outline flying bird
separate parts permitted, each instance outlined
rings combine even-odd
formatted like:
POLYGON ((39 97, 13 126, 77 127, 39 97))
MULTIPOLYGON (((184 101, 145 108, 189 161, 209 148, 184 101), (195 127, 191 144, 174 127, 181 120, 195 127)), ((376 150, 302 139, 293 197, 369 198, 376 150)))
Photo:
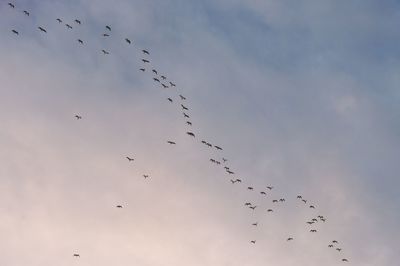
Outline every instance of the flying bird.
MULTIPOLYGON (((184 96, 180 95, 179 95, 181 99, 182 100, 186 100, 186 98, 184 96)), ((175 85, 174 84, 174 86, 175 86, 175 85)))
POLYGON ((302 196, 300 195, 297 196, 298 199, 302 199, 302 196))
POLYGON ((107 30, 111 31, 111 27, 108 25, 105 26, 107 30))
POLYGON ((23 13, 28 16, 30 16, 30 13, 28 11, 24 10, 23 13))
POLYGON ((78 115, 75 115, 75 117, 77 120, 82 119, 82 116, 78 115))
POLYGON ((274 203, 277 203, 279 201, 275 199, 271 201, 274 203))
POLYGON ((142 58, 143 63, 149 63, 149 60, 143 59, 142 58))
POLYGON ((81 21, 77 19, 73 20, 78 24, 80 25, 81 23, 81 21))
POLYGON ((256 240, 249 241, 253 244, 257 243, 256 242, 256 240))
POLYGON ((171 82, 169 82, 172 87, 173 87, 177 86, 173 83, 171 82))
POLYGON ((348 260, 344 258, 341 260, 344 262, 348 262, 348 260))
POLYGON ((307 201, 307 200, 304 199, 302 200, 306 205, 307 201))
POLYGON ((340 252, 342 249, 340 248, 336 248, 336 250, 340 252))
POLYGON ((184 110, 188 110, 188 108, 182 104, 181 105, 182 109, 184 110))
POLYGON ((273 210, 272 209, 268 209, 267 212, 273 212, 273 210))
POLYGON ((253 187, 248 186, 250 187, 246 188, 249 190, 253 190, 253 187))
POLYGON ((62 20, 59 18, 55 19, 60 23, 62 23, 62 20))
POLYGON ((19 32, 13 29, 12 32, 17 35, 19 35, 19 32))
POLYGON ((192 123, 190 121, 186 121, 186 124, 190 126, 192 126, 192 123))
POLYGON ((103 49, 102 51, 104 55, 108 55, 110 53, 108 52, 107 51, 103 49))
POLYGON ((106 33, 103 33, 103 37, 109 37, 110 35, 106 33))
POLYGON ((249 208, 253 210, 256 210, 254 209, 258 206, 250 206, 249 208))
POLYGON ((254 223, 252 223, 253 226, 257 226, 258 224, 258 222, 254 223))
POLYGON ((218 150, 224 150, 220 147, 215 145, 213 146, 218 150))
POLYGON ((159 82, 161 81, 157 78, 153 78, 154 81, 159 82))
POLYGON ((125 41, 129 44, 131 44, 131 40, 127 38, 125 38, 125 41))
POLYGON ((251 206, 251 203, 249 202, 247 202, 243 205, 247 206, 251 206))
POLYGON ((310 232, 315 233, 318 231, 314 229, 311 229, 310 232))
POLYGON ((129 162, 134 161, 134 159, 127 156, 126 155, 126 160, 127 158, 129 162))
POLYGON ((191 132, 185 132, 190 136, 195 137, 195 134, 191 132))
POLYGON ((46 33, 48 32, 44 29, 44 28, 39 26, 38 29, 43 32, 46 33))
POLYGON ((123 208, 122 205, 117 205, 116 208, 123 208))
POLYGON ((221 159, 225 162, 227 162, 227 159, 223 158, 221 159))
POLYGON ((168 141, 166 142, 172 145, 175 145, 176 143, 172 141, 168 141))
POLYGON ((170 100, 171 104, 173 101, 171 98, 167 98, 169 102, 170 100))
POLYGON ((15 5, 13 3, 9 2, 8 4, 11 8, 15 8, 15 5))
POLYGON ((290 237, 286 239, 288 240, 286 241, 289 241, 294 240, 292 239, 294 238, 290 237))
POLYGON ((272 186, 268 186, 267 189, 272 190, 274 188, 272 186))
POLYGON ((229 174, 234 174, 234 172, 229 170, 225 171, 229 174))
POLYGON ((161 86, 162 84, 163 88, 170 88, 168 86, 162 83, 161 86))
POLYGON ((80 257, 80 254, 75 253, 74 255, 73 253, 73 257, 80 257))
POLYGON ((142 50, 143 53, 149 55, 149 52, 146 50, 142 50))
POLYGON ((164 80, 166 80, 166 77, 163 75, 161 75, 161 78, 164 80))
POLYGON ((331 244, 327 246, 330 248, 332 248, 335 247, 331 244))
POLYGON ((145 179, 149 177, 149 175, 144 174, 143 176, 145 179))
POLYGON ((309 208, 315 209, 315 206, 311 205, 310 204, 309 208))
POLYGON ((260 194, 265 195, 266 195, 266 192, 262 191, 261 190, 260 194))
POLYGON ((143 72, 145 72, 145 68, 141 68, 139 69, 143 72))
POLYGON ((152 72, 156 74, 157 75, 158 74, 157 70, 153 69, 152 68, 152 72))
POLYGON ((286 199, 282 198, 278 200, 281 202, 285 202, 285 200, 286 199))
POLYGON ((83 41, 80 39, 78 39, 78 42, 81 44, 83 44, 83 41))
POLYGON ((72 26, 68 24, 66 24, 66 26, 68 29, 72 29, 72 26))
POLYGON ((186 118, 190 118, 188 114, 187 116, 187 114, 183 112, 184 117, 186 118))
POLYGON ((338 241, 334 240, 333 239, 332 243, 338 243, 338 241))

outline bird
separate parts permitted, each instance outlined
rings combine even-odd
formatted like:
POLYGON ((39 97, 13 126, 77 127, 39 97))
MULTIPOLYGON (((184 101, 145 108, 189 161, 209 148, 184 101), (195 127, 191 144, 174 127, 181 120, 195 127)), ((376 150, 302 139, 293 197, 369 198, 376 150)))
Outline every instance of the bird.
POLYGON ((167 98, 169 102, 170 100, 171 104, 173 101, 171 98, 167 98))
POLYGON ((60 23, 62 23, 62 20, 59 18, 55 19, 60 23))
POLYGON ((311 205, 310 204, 309 208, 315 209, 315 206, 311 205))
POLYGON ((256 222, 251 224, 254 226, 257 226, 258 224, 258 222, 256 222))
POLYGON ((156 74, 157 75, 158 74, 157 70, 153 69, 152 68, 152 72, 156 74))
POLYGON ((348 262, 348 260, 344 258, 341 260, 344 262, 348 262))
POLYGON ((253 190, 253 187, 248 186, 250 187, 246 188, 249 190, 253 190))
POLYGON ((282 198, 278 200, 281 202, 285 202, 285 200, 286 199, 282 198))
POLYGON ((105 28, 110 31, 111 31, 111 27, 108 25, 106 25, 105 28))
POLYGON ((145 68, 141 68, 139 69, 143 72, 145 72, 145 68))
POLYGON ((314 222, 310 221, 306 222, 310 225, 314 224, 314 222))
POLYGON ((169 82, 172 87, 173 87, 177 86, 173 83, 171 82, 169 82))
POLYGON ((123 208, 122 205, 117 205, 116 208, 123 208))
POLYGON ((279 201, 275 199, 271 201, 274 203, 277 203, 279 201))
POLYGON ((134 161, 134 158, 129 158, 131 157, 126 156, 126 160, 127 158, 129 162, 134 161))
MULTIPOLYGON (((179 95, 181 99, 181 100, 185 100, 187 99, 183 96, 181 95, 179 95)), ((174 86, 176 85, 172 85, 170 86, 174 86)))
POLYGON ((177 144, 173 141, 167 141, 168 144, 174 145, 177 144))
POLYGON ((314 218, 311 220, 314 222, 318 222, 318 220, 314 218))
POLYGON ((81 23, 81 21, 77 19, 75 19, 74 22, 80 25, 81 23))
POLYGON ((149 55, 149 52, 146 50, 142 50, 143 53, 149 55))
POLYGON ((190 136, 195 137, 195 134, 191 132, 185 132, 190 136))
POLYGON ((336 243, 337 245, 338 241, 334 240, 333 240, 332 243, 336 243))
POLYGON ((294 240, 292 239, 294 238, 290 237, 286 239, 288 240, 286 241, 289 241, 294 240))
POLYGON ((257 243, 256 242, 256 240, 249 241, 253 244, 257 243))
POLYGON ((162 83, 161 86, 162 84, 163 88, 170 88, 168 86, 162 83))
POLYGON ((9 2, 8 4, 11 8, 15 8, 15 5, 14 4, 9 2))
POLYGON ((80 254, 75 253, 74 255, 73 253, 73 257, 80 257, 80 254))
POLYGON ((149 175, 144 174, 143 176, 145 179, 149 177, 149 175))
POLYGON ((234 172, 229 170, 227 170, 227 173, 230 174, 234 174, 234 172))
POLYGON ((256 207, 257 209, 257 206, 250 206, 249 208, 253 210, 255 210, 256 207))
POLYGON ((273 212, 273 210, 272 209, 268 209, 267 212, 273 212))
POLYGON ((68 29, 72 29, 72 26, 68 24, 66 24, 66 26, 68 29))
POLYGON ((300 195, 297 196, 298 199, 302 199, 302 196, 300 195))
POLYGON ((340 248, 336 248, 336 250, 340 252, 342 249, 340 248))
POLYGON ((230 180, 232 184, 236 183, 236 181, 231 179, 230 180))
POLYGON ((308 200, 303 199, 302 200, 306 205, 307 201, 308 200))
POLYGON ((17 35, 19 35, 19 32, 13 29, 12 32, 17 35))
POLYGON ((82 116, 78 115, 75 115, 75 117, 77 120, 82 119, 82 116))
POLYGON ((235 179, 235 182, 241 183, 243 181, 240 179, 235 179))
POLYGON ((43 32, 46 33, 48 32, 44 29, 44 28, 39 26, 38 29, 43 32))
POLYGON ((318 231, 314 229, 311 229, 310 232, 315 233, 318 231))
POLYGON ((218 150, 224 150, 220 147, 215 145, 213 146, 218 150))
POLYGON ((109 37, 110 35, 106 33, 103 33, 103 37, 109 37))
POLYGON ((23 13, 28 16, 30 16, 30 13, 28 11, 24 10, 23 13))
POLYGON ((227 159, 223 158, 222 157, 223 162, 227 162, 227 159))
POLYGON ((104 55, 108 55, 110 53, 108 52, 107 51, 103 49, 102 51, 104 55))
POLYGON ((129 44, 131 44, 131 40, 127 38, 125 38, 125 41, 129 44))
POLYGON ((266 192, 262 191, 261 190, 260 194, 265 195, 266 195, 266 192))
POLYGON ((166 80, 166 77, 163 75, 161 75, 161 78, 164 80, 166 80))
POLYGON ((190 121, 186 121, 186 124, 190 126, 192 126, 192 123, 190 121))
POLYGON ((188 110, 188 108, 182 104, 181 105, 182 109, 184 110, 188 110))
POLYGON ((81 44, 83 44, 83 41, 80 39, 78 39, 78 42, 81 44))
POLYGON ((184 117, 186 118, 190 118, 188 114, 187 116, 187 114, 183 112, 184 117))
POLYGON ((153 78, 154 81, 159 82, 160 82, 160 80, 156 78, 153 78))
POLYGON ((327 220, 324 218, 319 219, 324 222, 327 220))
POLYGON ((267 189, 272 190, 274 188, 272 186, 268 186, 267 189))
POLYGON ((327 246, 330 248, 333 248, 333 245, 331 244, 327 246))
POLYGON ((251 206, 251 203, 249 202, 247 202, 243 205, 247 206, 251 206))
POLYGON ((209 147, 212 147, 212 144, 208 143, 205 144, 209 147))
POLYGON ((149 63, 149 60, 143 59, 142 58, 143 63, 149 63))

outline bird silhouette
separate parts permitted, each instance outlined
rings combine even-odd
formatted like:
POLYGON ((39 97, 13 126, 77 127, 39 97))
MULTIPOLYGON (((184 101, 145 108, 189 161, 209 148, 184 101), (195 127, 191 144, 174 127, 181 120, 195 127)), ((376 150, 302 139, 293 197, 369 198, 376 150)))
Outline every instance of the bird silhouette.
POLYGON ((184 110, 188 110, 188 108, 182 104, 181 105, 182 109, 184 110))
POLYGON ((78 39, 78 42, 81 44, 83 44, 83 41, 80 39, 78 39))
POLYGON ((340 248, 336 248, 336 249, 339 253, 342 249, 340 248))
POLYGON ((12 32, 17 35, 19 35, 19 32, 13 29, 12 32))
POLYGON ((311 229, 310 232, 315 233, 318 231, 314 229, 311 229))
POLYGON ((224 158, 222 158, 223 162, 227 162, 228 160, 224 158))
POLYGON ((80 25, 81 23, 81 21, 77 19, 75 19, 74 22, 80 25))
POLYGON ((101 36, 105 37, 109 37, 110 35, 106 33, 102 33, 104 34, 101 36))
POLYGON ((268 209, 267 212, 273 212, 273 210, 272 209, 268 209))
POLYGON ((330 248, 332 248, 335 247, 331 244, 327 246, 330 248))
POLYGON ((186 118, 190 118, 188 114, 187 116, 187 114, 183 112, 184 117, 186 118))
POLYGON ((109 52, 103 49, 102 51, 104 55, 108 55, 109 53, 109 52))
POLYGON ((304 199, 302 200, 306 205, 307 201, 307 200, 304 199))
POLYGON ((169 102, 170 100, 171 104, 173 101, 171 98, 167 98, 169 102))
POLYGON ((309 208, 315 209, 315 206, 311 205, 310 204, 309 208))
POLYGON ((171 87, 175 87, 177 85, 173 84, 175 83, 169 82, 171 86, 171 87))
POLYGON ((302 196, 300 195, 297 196, 298 199, 302 199, 302 196))
POLYGON ((248 190, 253 190, 253 187, 249 187, 251 186, 247 187, 248 190))
POLYGON ((80 257, 80 254, 75 253, 74 255, 73 253, 73 257, 78 257, 76 258, 80 257))
POLYGON ((247 202, 243 205, 247 206, 251 206, 251 203, 249 202, 247 202))
POLYGON ((143 176, 145 179, 149 177, 149 175, 144 174, 143 176))
POLYGON ((116 208, 123 208, 122 205, 117 205, 116 208))
POLYGON ((348 262, 348 260, 344 258, 341 260, 344 262, 348 262))
POLYGON ((250 206, 249 208, 253 210, 254 210, 258 207, 256 206, 250 206))
POLYGON ((75 115, 75 117, 77 120, 82 119, 82 116, 78 115, 75 115))
POLYGON ((271 201, 274 203, 277 203, 279 201, 275 199, 271 201))
POLYGON ((186 100, 186 97, 182 96, 184 95, 179 95, 181 99, 182 100, 186 100))
POLYGON ((46 33, 48 32, 44 29, 44 28, 39 26, 38 29, 43 32, 46 33))
POLYGON ((266 195, 266 192, 262 191, 261 190, 260 194, 265 195, 266 195))
POLYGON ((332 243, 336 243, 337 245, 338 241, 337 240, 333 240, 332 243))
POLYGON ((23 13, 28 16, 30 16, 30 13, 28 11, 24 10, 23 13))
POLYGON ((143 59, 142 58, 143 63, 149 63, 149 60, 143 59))
POLYGON ((161 78, 164 80, 166 80, 166 77, 163 75, 161 75, 161 78))
POLYGON ((72 25, 66 24, 66 26, 68 29, 72 29, 74 27, 70 26, 72 25))
POLYGON ((195 134, 192 132, 185 132, 190 136, 195 137, 195 134))
POLYGON ((249 241, 253 244, 257 243, 256 242, 256 240, 249 241))
POLYGON ((153 78, 154 81, 159 82, 161 81, 157 78, 153 78))
POLYGON ((126 156, 126 160, 127 158, 129 162, 134 161, 134 158, 129 158, 131 157, 126 156))
POLYGON ((142 50, 143 53, 149 55, 149 52, 146 50, 142 50))
POLYGON ((62 23, 62 20, 59 18, 55 19, 60 23, 62 23))
POLYGON ((274 188, 272 186, 268 186, 267 189, 272 190, 274 188))
POLYGON ((166 142, 172 145, 175 145, 176 143, 172 141, 168 141, 166 142))
POLYGON ((157 70, 153 69, 152 68, 152 72, 156 74, 157 75, 158 74, 157 70))
POLYGON ((11 8, 15 8, 15 5, 14 4, 9 2, 8 4, 11 8))
POLYGON ((291 237, 287 238, 287 241, 292 241, 293 239, 294 238, 291 237))
POLYGON ((127 38, 125 38, 125 41, 129 44, 131 44, 131 40, 127 38))
POLYGON ((111 31, 111 27, 108 25, 106 25, 105 28, 110 31, 111 31))
POLYGON ((161 86, 162 84, 163 88, 170 88, 168 86, 162 83, 161 86))
POLYGON ((258 222, 254 222, 256 223, 252 223, 253 226, 258 226, 258 222))
POLYGON ((143 72, 145 72, 145 68, 141 68, 139 69, 143 72))
POLYGON ((192 126, 192 123, 190 121, 186 121, 186 124, 190 126, 192 126))

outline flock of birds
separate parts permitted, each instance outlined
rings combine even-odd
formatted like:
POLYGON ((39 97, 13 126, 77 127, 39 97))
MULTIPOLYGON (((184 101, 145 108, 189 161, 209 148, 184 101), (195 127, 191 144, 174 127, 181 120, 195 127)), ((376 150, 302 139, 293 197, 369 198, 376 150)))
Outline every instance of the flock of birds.
MULTIPOLYGON (((161 75, 158 70, 152 67, 149 58, 150 52, 145 49, 139 49, 143 56, 141 60, 142 65, 138 70, 142 72, 151 71, 153 76, 152 78, 155 83, 160 84, 164 89, 169 88, 176 87, 176 84, 168 79, 165 75, 161 75)), ((188 113, 190 109, 185 105, 186 97, 180 94, 179 97, 180 102, 179 104, 182 110, 182 114, 185 120, 185 125, 192 129, 193 124, 188 113)), ((221 160, 214 158, 210 158, 210 162, 219 166, 222 165, 228 177, 237 175, 227 164, 229 160, 221 156, 221 160)), ((62 18, 57 18, 56 21, 60 24, 64 24, 68 30, 72 30, 73 28, 72 23, 76 24, 73 26, 80 26, 83 24, 81 20, 76 19, 70 24, 64 22, 62 18)), ((305 222, 311 226, 321 222, 323 223, 327 221, 327 218, 321 215, 318 215, 305 222)), ((328 248, 336 250, 338 252, 343 252, 337 240, 333 240, 327 244, 328 248)), ((307 203, 310 202, 301 195, 297 195, 296 199, 311 209, 316 209, 315 205, 307 203)), ((218 151, 223 151, 223 147, 211 143, 205 140, 201 140, 200 143, 210 148, 214 148, 218 151)), ((105 25, 105 32, 101 34, 104 37, 111 37, 112 29, 110 25, 105 25)), ((244 183, 242 179, 233 177, 229 179, 232 185, 244 183)), ((274 186, 265 186, 266 190, 258 191, 261 195, 266 196, 268 191, 274 190, 274 186)), ((254 210, 259 206, 251 202, 247 202, 243 204, 244 206, 254 210)), ((272 199, 272 203, 275 204, 283 203, 287 200, 284 198, 272 199)), ((191 129, 186 131, 187 135, 194 139, 197 138, 194 132, 191 129)), ((42 33, 47 34, 48 32, 45 27, 41 25, 36 28, 42 33)), ((132 45, 133 42, 128 38, 125 38, 121 41, 125 41, 128 45, 132 45)), ((173 140, 166 140, 167 144, 175 145, 178 143, 173 140)), ((16 29, 11 29, 11 32, 16 35, 20 35, 20 32, 16 29)), ((30 16, 30 12, 26 10, 22 10, 22 14, 26 16, 30 16)), ((103 49, 99 51, 105 55, 110 55, 109 51, 103 49)), ((295 241, 294 236, 288 236, 285 241, 295 241)), ((15 4, 10 2, 8 5, 11 9, 16 10, 15 4)), ((74 116, 78 121, 83 118, 81 114, 77 114, 74 116)), ((133 162, 134 158, 126 155, 127 162, 133 162)), ((77 41, 80 45, 84 45, 85 41, 82 39, 77 39, 77 41)), ((313 228, 309 229, 309 233, 317 233, 317 229, 313 228)), ((274 208, 268 208, 265 212, 270 213, 274 212, 274 208)), ((247 190, 251 191, 255 191, 255 188, 251 186, 247 186, 247 190)), ((170 97, 166 98, 170 103, 174 103, 174 99, 170 97)), ((249 240, 250 244, 256 244, 257 240, 255 239, 249 240)), ((75 252, 72 256, 79 258, 80 254, 75 252)), ((348 262, 348 258, 341 258, 341 262, 348 262)), ((258 222, 254 222, 250 226, 258 226, 258 222)), ((145 179, 149 178, 148 174, 142 174, 145 179)), ((123 205, 116 205, 115 208, 123 208, 123 205)))

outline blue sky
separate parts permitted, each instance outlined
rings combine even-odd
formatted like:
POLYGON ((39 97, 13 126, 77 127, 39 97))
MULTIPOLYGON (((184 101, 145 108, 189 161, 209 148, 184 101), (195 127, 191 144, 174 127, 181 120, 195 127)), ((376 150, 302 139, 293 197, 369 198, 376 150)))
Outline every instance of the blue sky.
POLYGON ((225 0, 211 1, 84 1, 33 1, 15 1, 14 11, 3 0, 0 5, 0 61, 1 99, 0 158, 4 167, 0 168, 0 210, 3 216, 0 222, 2 265, 129 265, 263 265, 267 262, 277 265, 340 265, 344 256, 353 265, 395 266, 400 259, 397 244, 400 210, 399 148, 400 122, 398 65, 399 49, 398 25, 400 13, 398 1, 276 1, 225 0), (240 185, 232 185, 223 169, 210 163, 209 158, 229 158, 228 164, 244 182, 240 185), (178 85, 164 90, 153 81, 152 67, 178 85), (326 216, 328 222, 317 224, 318 234, 310 234, 306 221, 318 214, 326 216), (193 127, 186 126, 180 108, 179 94, 185 95, 193 127), (140 70, 143 48, 150 50, 150 64, 143 74, 140 70), (318 208, 315 212, 298 203, 296 197, 300 193, 318 208), (199 142, 203 139, 224 147, 222 152, 207 148, 199 142), (341 255, 326 246, 334 238, 343 249, 341 255), (247 200, 259 206, 254 212, 242 206, 247 200), (282 206, 273 205, 270 200, 283 197, 287 200, 282 206), (112 25, 111 37, 102 38, 106 25, 112 25), (273 184, 274 188, 265 198, 258 193, 273 184), (185 133, 189 129, 197 134, 192 140, 185 133), (166 144, 167 139, 177 141, 175 148, 166 144), (48 34, 40 34, 38 26, 46 27, 48 34), (134 163, 125 162, 128 155, 136 158, 134 163), (71 256, 77 252, 82 255, 78 261, 71 256), (72 21, 77 18, 83 22, 79 27, 72 21), (134 44, 127 45, 123 38, 130 38, 134 44), (65 20, 62 25, 55 21, 58 16, 65 20), (78 113, 84 117, 77 122, 74 117, 78 113), (12 28, 20 31, 18 36, 11 33, 12 28), (79 45, 77 38, 83 38, 85 45, 79 45), (101 54, 102 48, 110 52, 108 56, 101 54), (288 236, 294 236, 294 242, 286 242, 288 236), (122 210, 116 210, 117 203, 125 206, 122 210), (28 17, 22 14, 25 9, 32 14, 28 17), (255 221, 259 222, 257 229, 250 225, 255 221), (257 245, 249 245, 252 239, 257 239, 257 245), (247 191, 246 186, 253 186, 255 191, 247 191), (152 177, 143 181, 145 172, 152 177), (65 22, 74 26, 68 31, 65 22), (265 212, 274 207, 273 215, 265 212))

